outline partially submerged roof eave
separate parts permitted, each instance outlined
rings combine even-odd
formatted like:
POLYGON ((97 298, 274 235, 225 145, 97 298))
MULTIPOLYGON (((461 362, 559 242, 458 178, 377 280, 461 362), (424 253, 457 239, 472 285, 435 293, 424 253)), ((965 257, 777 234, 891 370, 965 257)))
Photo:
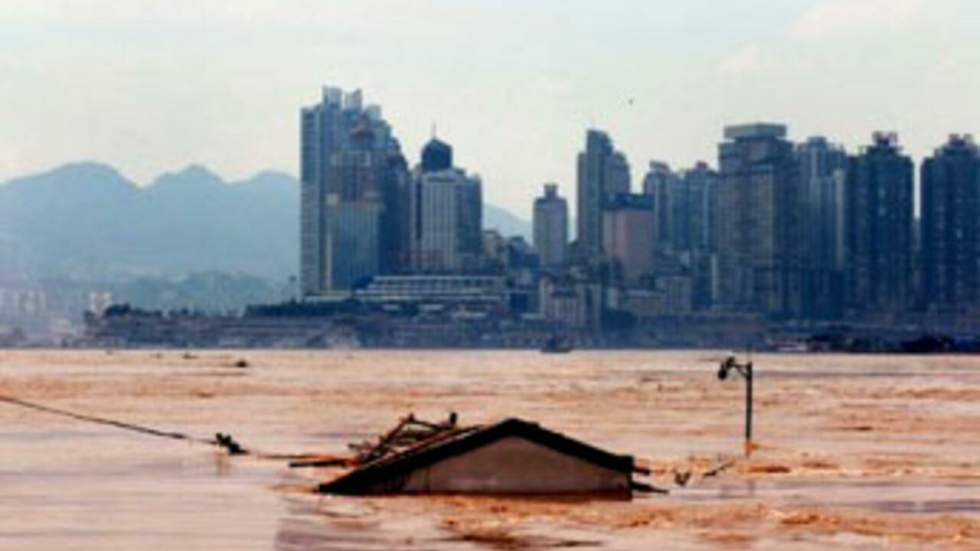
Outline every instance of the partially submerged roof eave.
POLYGON ((512 418, 477 430, 463 433, 454 438, 450 438, 420 449, 415 449, 365 465, 334 480, 320 485, 318 490, 323 493, 352 494, 368 493, 369 489, 403 477, 417 469, 424 468, 444 459, 466 453, 506 437, 519 437, 603 468, 631 475, 635 464, 632 456, 616 455, 520 419, 512 418))

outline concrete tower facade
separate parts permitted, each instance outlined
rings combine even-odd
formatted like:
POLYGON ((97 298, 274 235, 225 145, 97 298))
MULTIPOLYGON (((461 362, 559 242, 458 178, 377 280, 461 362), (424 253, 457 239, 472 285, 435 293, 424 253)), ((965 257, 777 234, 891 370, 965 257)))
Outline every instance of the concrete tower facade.
POLYGON ((912 305, 913 235, 913 177, 914 165, 912 160, 901 152, 896 133, 874 133, 873 142, 858 155, 849 158, 845 199, 845 280, 848 308, 857 315, 865 317, 886 317, 901 314, 912 305))
POLYGON ((921 169, 922 224, 921 229, 923 268, 922 279, 923 303, 932 311, 951 317, 974 313, 980 308, 980 151, 970 135, 953 135, 945 145, 937 150, 933 156, 925 160, 921 169))
POLYGON ((558 184, 545 184, 543 195, 535 200, 533 215, 533 244, 541 259, 541 266, 547 268, 557 268, 563 265, 567 259, 568 231, 568 207, 566 199, 558 195, 558 184))
POLYGON ((361 91, 346 94, 338 88, 323 87, 321 103, 301 109, 301 135, 300 290, 303 297, 313 297, 327 293, 345 291, 357 280, 393 269, 402 246, 398 231, 404 211, 403 199, 407 176, 399 145, 377 106, 364 107, 361 91), (358 254, 348 254, 348 250, 357 250, 358 254))
POLYGON ((794 317, 801 312, 801 204, 800 181, 792 143, 786 139, 787 127, 777 124, 752 124, 725 128, 725 141, 719 147, 720 182, 719 187, 719 300, 725 309, 753 312, 777 318, 794 317))

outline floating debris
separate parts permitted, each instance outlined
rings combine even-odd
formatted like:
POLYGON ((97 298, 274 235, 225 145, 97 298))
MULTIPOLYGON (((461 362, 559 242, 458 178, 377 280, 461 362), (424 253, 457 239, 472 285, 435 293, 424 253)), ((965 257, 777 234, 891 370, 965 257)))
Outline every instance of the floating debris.
POLYGON ((233 456, 249 454, 239 443, 235 441, 231 435, 220 433, 216 433, 214 442, 218 446, 227 450, 228 454, 233 456))

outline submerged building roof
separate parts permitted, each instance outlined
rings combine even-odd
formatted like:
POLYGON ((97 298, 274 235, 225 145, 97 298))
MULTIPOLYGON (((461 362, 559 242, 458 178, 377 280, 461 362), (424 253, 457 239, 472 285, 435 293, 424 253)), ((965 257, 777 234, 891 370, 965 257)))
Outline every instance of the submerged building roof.
POLYGON ((630 491, 635 467, 633 457, 611 453, 521 419, 511 418, 492 425, 462 428, 437 435, 403 451, 379 458, 319 486, 319 492, 343 494, 440 493, 625 493, 630 491))

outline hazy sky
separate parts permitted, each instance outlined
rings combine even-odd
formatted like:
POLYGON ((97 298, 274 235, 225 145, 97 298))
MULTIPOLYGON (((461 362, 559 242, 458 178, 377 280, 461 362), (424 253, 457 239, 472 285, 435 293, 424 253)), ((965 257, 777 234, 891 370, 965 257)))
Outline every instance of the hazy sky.
POLYGON ((453 0, 0 0, 0 180, 75 160, 108 161, 140 183, 193 162, 206 164, 232 179, 269 167, 297 172, 299 107, 317 101, 321 84, 363 88, 368 101, 380 103, 413 165, 434 121, 442 138, 455 145, 458 163, 483 176, 486 200, 527 216, 543 181, 558 181, 569 198, 574 198, 575 156, 590 124, 608 130, 633 165, 635 188, 650 159, 663 159, 680 168, 702 158, 714 162, 723 125, 763 119, 786 122, 794 139, 821 132, 853 148, 865 143, 873 129, 897 130, 905 147, 918 159, 955 132, 980 132, 980 3, 975 0, 453 0))

